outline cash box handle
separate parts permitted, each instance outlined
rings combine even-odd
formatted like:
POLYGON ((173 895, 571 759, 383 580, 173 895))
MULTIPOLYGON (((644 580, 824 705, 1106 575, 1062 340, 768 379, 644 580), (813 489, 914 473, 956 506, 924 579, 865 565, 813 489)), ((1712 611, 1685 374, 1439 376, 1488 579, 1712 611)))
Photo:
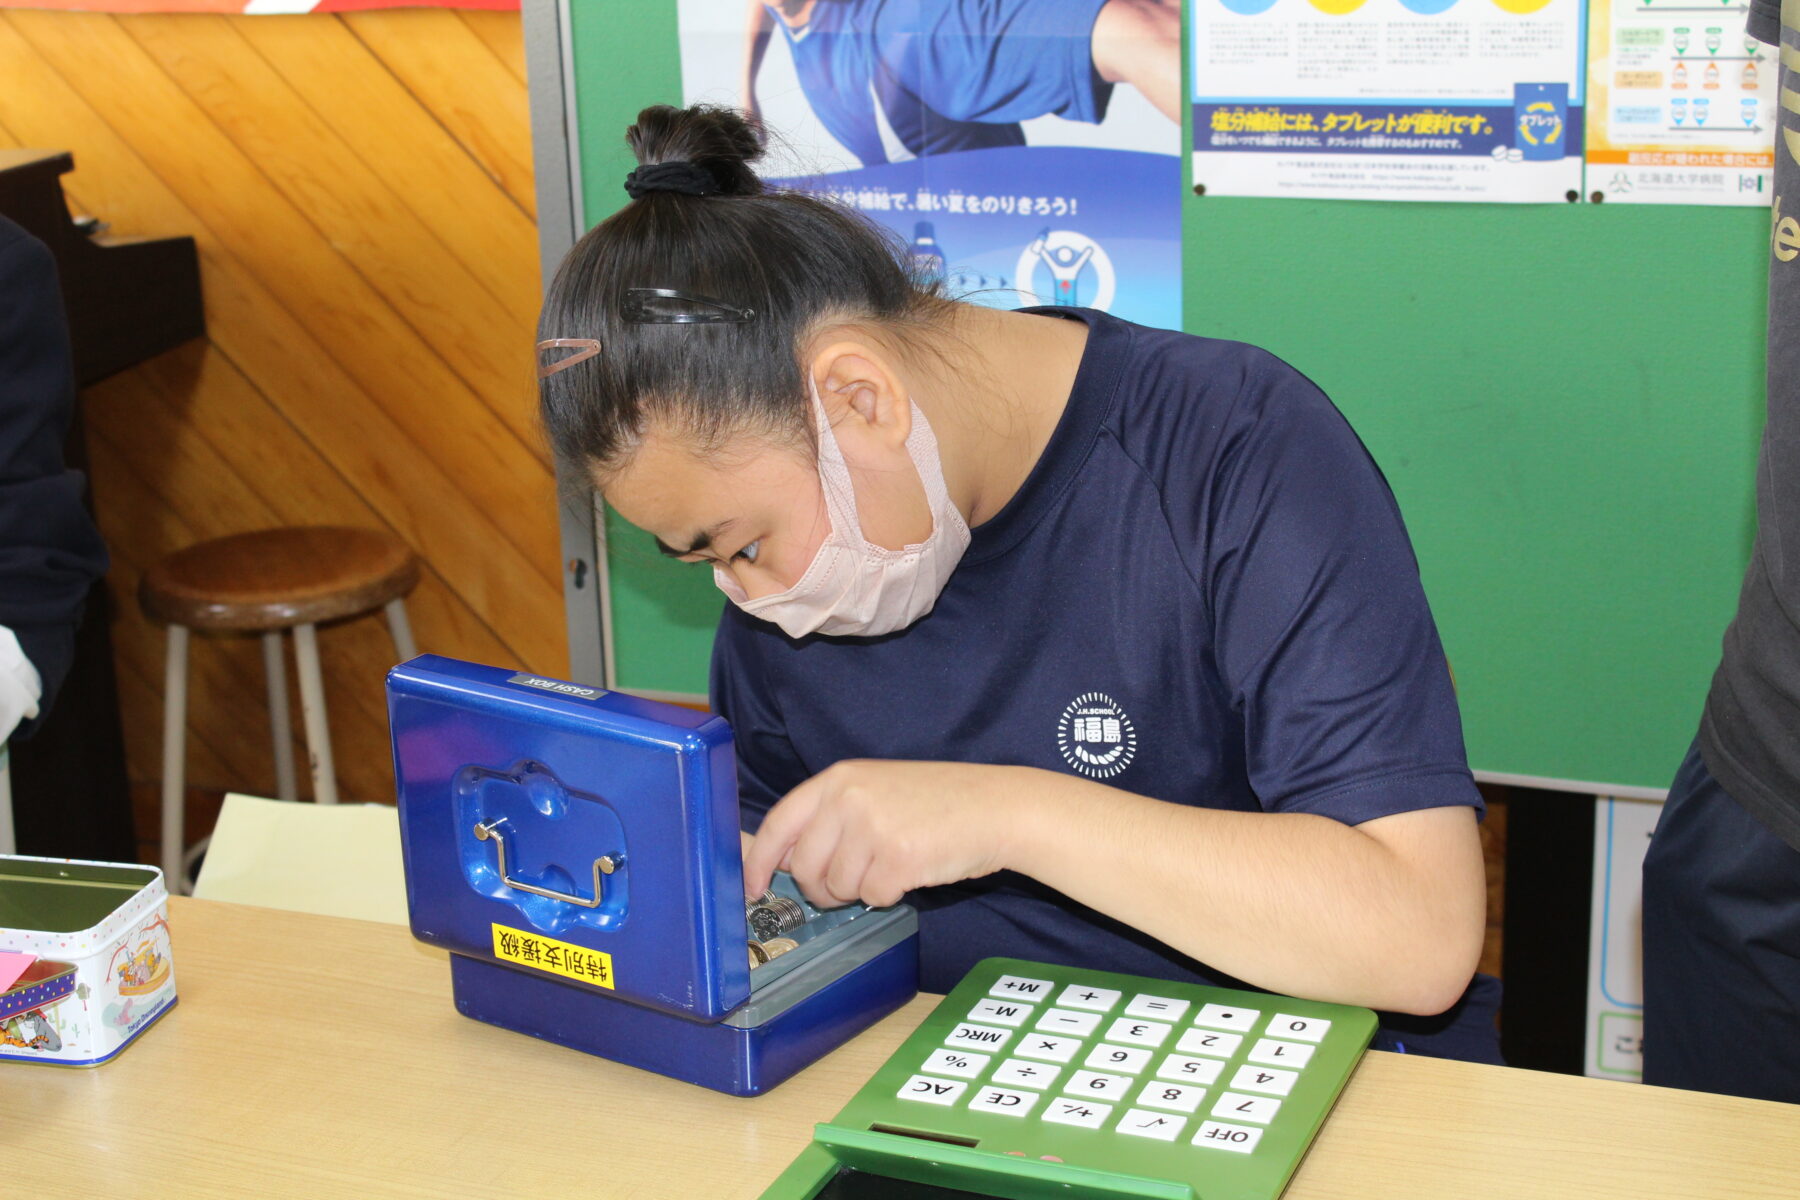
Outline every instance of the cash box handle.
POLYGON ((500 829, 508 820, 502 817, 488 822, 476 822, 473 831, 476 839, 482 841, 492 840, 495 844, 497 869, 504 884, 514 889, 587 908, 598 908, 603 902, 602 875, 612 875, 622 863, 622 856, 602 855, 593 861, 593 895, 591 899, 540 887, 511 878, 507 873, 506 844, 500 829))

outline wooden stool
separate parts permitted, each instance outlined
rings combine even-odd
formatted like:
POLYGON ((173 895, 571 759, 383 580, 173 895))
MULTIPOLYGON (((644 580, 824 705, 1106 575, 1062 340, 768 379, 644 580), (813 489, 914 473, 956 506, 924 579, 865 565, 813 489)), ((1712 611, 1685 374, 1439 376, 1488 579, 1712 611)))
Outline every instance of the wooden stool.
POLYGON ((402 597, 418 582, 418 560, 400 540, 385 532, 343 527, 288 527, 229 536, 190 546, 155 563, 142 577, 138 596, 145 613, 168 626, 162 783, 162 863, 169 891, 190 891, 182 842, 189 630, 261 632, 278 789, 281 799, 298 799, 281 634, 291 628, 295 641, 304 728, 316 801, 324 805, 338 802, 316 638, 316 626, 321 622, 360 615, 383 607, 401 662, 415 656, 416 650, 402 597))

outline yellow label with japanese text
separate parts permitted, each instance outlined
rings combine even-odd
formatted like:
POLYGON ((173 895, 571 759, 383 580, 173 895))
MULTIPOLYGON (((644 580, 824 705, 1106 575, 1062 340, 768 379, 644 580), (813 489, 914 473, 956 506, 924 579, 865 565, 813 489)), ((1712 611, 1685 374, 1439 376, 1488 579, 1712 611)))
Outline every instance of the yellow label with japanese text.
POLYGON ((495 923, 492 927, 493 951, 497 958, 582 982, 610 989, 615 988, 611 955, 495 923))

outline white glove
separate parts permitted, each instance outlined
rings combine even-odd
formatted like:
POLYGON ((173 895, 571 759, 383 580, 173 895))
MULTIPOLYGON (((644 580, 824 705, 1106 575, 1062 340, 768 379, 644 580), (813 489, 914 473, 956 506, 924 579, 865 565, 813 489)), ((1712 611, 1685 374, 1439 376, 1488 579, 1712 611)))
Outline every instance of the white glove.
POLYGON ((23 651, 13 631, 0 624, 0 743, 4 743, 21 722, 38 716, 42 687, 41 677, 33 664, 23 651))

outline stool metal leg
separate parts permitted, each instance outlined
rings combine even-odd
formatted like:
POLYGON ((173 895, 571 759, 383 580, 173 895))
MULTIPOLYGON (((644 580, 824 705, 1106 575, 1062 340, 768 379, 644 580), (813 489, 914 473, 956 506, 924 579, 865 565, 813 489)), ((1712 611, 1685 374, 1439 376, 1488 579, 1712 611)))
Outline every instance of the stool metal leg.
POLYGON ((399 655, 399 661, 404 662, 416 657, 418 653, 403 600, 396 598, 385 606, 386 614, 393 640, 399 655))
POLYGON ((183 885, 185 774, 185 730, 187 699, 189 630, 185 627, 172 624, 168 627, 164 698, 164 724, 162 773, 161 856, 166 888, 172 893, 180 893, 183 885))
POLYGON ((0 854, 10 855, 16 853, 16 846, 10 780, 9 752, 5 743, 0 742, 0 854))
POLYGON ((315 799, 319 804, 336 804, 338 800, 315 628, 313 624, 301 624, 293 627, 303 714, 315 799))
POLYGON ((277 630, 262 634, 263 649, 278 796, 283 800, 296 801, 298 797, 289 703, 281 632, 277 630))

